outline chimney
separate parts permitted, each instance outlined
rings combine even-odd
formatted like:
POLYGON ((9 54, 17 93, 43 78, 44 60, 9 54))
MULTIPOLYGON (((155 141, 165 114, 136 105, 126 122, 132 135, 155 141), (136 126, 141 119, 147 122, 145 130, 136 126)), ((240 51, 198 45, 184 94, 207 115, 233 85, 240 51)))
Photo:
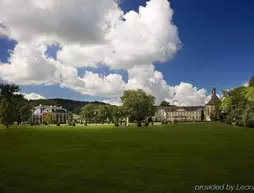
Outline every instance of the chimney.
POLYGON ((216 94, 216 88, 214 86, 212 89, 212 95, 215 96, 216 94))

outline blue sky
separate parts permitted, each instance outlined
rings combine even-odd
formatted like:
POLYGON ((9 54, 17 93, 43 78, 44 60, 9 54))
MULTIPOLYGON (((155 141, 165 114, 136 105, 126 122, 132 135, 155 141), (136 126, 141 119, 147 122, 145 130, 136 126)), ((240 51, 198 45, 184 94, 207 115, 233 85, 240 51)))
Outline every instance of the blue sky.
MULTIPOLYGON (((254 14, 253 10, 254 2, 250 0, 237 1, 235 0, 227 1, 229 0, 170 0, 171 7, 174 11, 173 22, 177 27, 179 32, 179 36, 183 46, 173 59, 169 61, 161 63, 155 63, 155 69, 163 73, 165 81, 170 85, 177 85, 181 82, 187 82, 198 88, 204 88, 210 91, 212 87, 216 87, 218 91, 223 88, 233 88, 241 85, 254 75, 254 14)), ((22 92, 29 93, 34 92, 49 98, 59 97, 80 100, 102 100, 104 97, 97 97, 79 94, 79 93, 66 88, 60 88, 58 84, 50 86, 21 86, 22 92)), ((6 62, 10 52, 15 46, 15 42, 0 37, 0 61, 6 62)), ((145 6, 146 0, 121 0, 120 6, 124 12, 132 10, 138 11, 140 5, 145 6)), ((115 72, 120 73, 127 82, 127 72, 123 70, 117 71, 113 71, 106 67, 96 69, 88 68, 79 69, 79 75, 83 74, 85 70, 91 70, 94 72, 108 74, 115 72)), ((48 49, 47 53, 49 57, 55 57, 56 52, 59 48, 55 46, 48 49)))

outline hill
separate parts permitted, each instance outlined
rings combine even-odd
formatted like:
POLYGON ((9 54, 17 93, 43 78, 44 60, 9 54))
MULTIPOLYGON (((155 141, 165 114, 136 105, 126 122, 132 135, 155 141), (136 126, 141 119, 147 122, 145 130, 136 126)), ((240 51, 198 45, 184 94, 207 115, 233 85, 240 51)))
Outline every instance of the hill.
POLYGON ((54 98, 56 99, 46 99, 34 100, 30 100, 29 102, 32 108, 33 107, 40 105, 40 104, 45 105, 52 105, 61 106, 71 112, 76 113, 74 114, 79 114, 81 110, 81 108, 88 104, 103 105, 107 105, 107 104, 102 102, 96 101, 91 102, 85 101, 78 101, 66 99, 54 98))

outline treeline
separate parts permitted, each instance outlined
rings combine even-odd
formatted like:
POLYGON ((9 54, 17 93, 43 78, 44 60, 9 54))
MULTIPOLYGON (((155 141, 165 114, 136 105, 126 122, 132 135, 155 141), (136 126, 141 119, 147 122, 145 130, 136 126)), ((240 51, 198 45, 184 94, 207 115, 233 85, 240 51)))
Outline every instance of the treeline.
POLYGON ((66 109, 66 110, 75 114, 80 114, 81 112, 81 108, 89 104, 100 105, 105 105, 107 104, 102 102, 96 101, 91 102, 85 101, 78 101, 66 99, 54 98, 56 99, 49 99, 31 100, 29 102, 30 106, 33 107, 40 105, 40 104, 45 105, 50 105, 55 106, 53 105, 60 106, 61 106, 66 109))
POLYGON ((81 114, 82 120, 86 125, 92 122, 98 122, 102 123, 109 122, 107 123, 113 122, 117 126, 118 126, 124 122, 127 127, 128 125, 128 121, 132 122, 136 121, 138 126, 140 127, 142 121, 145 121, 145 125, 148 126, 150 122, 152 122, 151 116, 153 116, 155 109, 154 107, 155 99, 152 95, 146 94, 143 90, 139 89, 140 90, 126 90, 121 97, 122 104, 121 106, 103 105, 95 105, 91 104, 84 106, 81 110, 81 114))
POLYGON ((254 77, 252 77, 249 81, 249 82, 248 86, 243 86, 233 89, 229 91, 225 90, 223 90, 223 94, 224 98, 221 102, 217 104, 215 111, 215 114, 214 119, 217 120, 222 120, 229 124, 230 124, 247 127, 254 127, 254 77))

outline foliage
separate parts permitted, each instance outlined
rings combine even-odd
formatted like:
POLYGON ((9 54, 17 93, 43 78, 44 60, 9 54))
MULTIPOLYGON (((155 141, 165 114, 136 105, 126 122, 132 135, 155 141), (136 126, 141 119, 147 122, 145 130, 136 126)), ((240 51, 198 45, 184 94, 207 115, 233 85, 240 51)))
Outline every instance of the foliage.
POLYGON ((249 81, 249 87, 254 87, 254 76, 252 76, 249 81))
POLYGON ((71 123, 73 120, 73 114, 74 113, 70 112, 68 114, 68 123, 71 123))
POLYGON ((205 120, 205 116, 203 108, 201 111, 201 121, 204 121, 205 120))
POLYGON ((109 112, 106 106, 104 105, 100 105, 99 108, 98 114, 98 118, 101 123, 104 123, 108 116, 108 112, 109 112))
POLYGON ((28 101, 25 99, 24 99, 23 95, 22 95, 16 94, 18 95, 13 95, 12 100, 15 106, 15 115, 12 116, 15 116, 15 122, 16 120, 19 125, 22 122, 29 121, 31 117, 32 113, 31 108, 28 101))
POLYGON ((1 99, 0 110, 0 122, 6 126, 6 128, 9 128, 10 125, 14 123, 15 119, 15 116, 13 116, 15 113, 15 106, 11 101, 11 100, 6 97, 4 97, 1 99))
POLYGON ((225 112, 226 117, 225 119, 226 123, 233 123, 235 119, 235 121, 236 125, 243 126, 247 126, 251 125, 251 124, 254 119, 254 87, 239 87, 230 91, 228 97, 227 97, 222 101, 221 108, 222 111, 225 112))
POLYGON ((165 107, 169 107, 170 105, 171 104, 167 101, 163 100, 160 105, 160 106, 165 107))
POLYGON ((123 110, 122 107, 116 106, 114 106, 112 110, 112 115, 114 119, 114 122, 118 124, 119 123, 119 119, 123 116, 123 112, 122 114, 123 110))
POLYGON ((16 94, 19 90, 19 87, 13 84, 0 84, 0 122, 6 126, 7 128, 17 120, 20 121, 21 119, 20 115, 17 114, 19 113, 16 113, 16 108, 14 101, 15 92, 16 94))
POLYGON ((86 123, 88 120, 90 124, 91 120, 95 115, 95 111, 97 106, 96 106, 93 104, 89 104, 85 106, 80 110, 82 111, 81 114, 83 119, 85 119, 86 123))
POLYGON ((51 112, 47 112, 44 120, 49 124, 52 124, 53 123, 52 114, 51 112))
POLYGON ((136 120, 144 120, 146 117, 151 116, 154 114, 154 106, 155 98, 151 95, 146 94, 143 90, 139 89, 137 90, 128 90, 124 91, 124 93, 121 97, 122 102, 123 104, 123 108, 126 115, 131 118, 133 117, 136 120))

